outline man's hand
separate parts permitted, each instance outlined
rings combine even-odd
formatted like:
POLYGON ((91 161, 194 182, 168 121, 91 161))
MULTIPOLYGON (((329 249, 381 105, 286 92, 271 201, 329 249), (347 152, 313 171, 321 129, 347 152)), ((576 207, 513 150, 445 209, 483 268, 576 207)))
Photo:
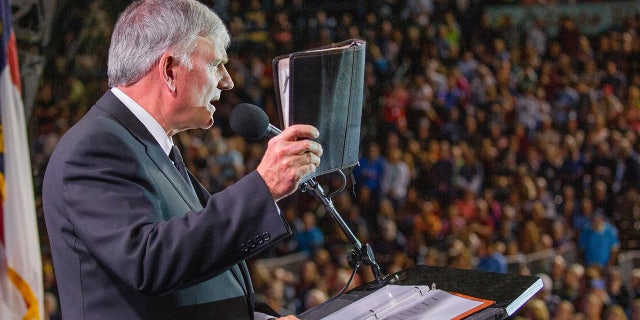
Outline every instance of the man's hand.
POLYGON ((277 320, 300 320, 300 319, 292 315, 289 315, 289 316, 277 318, 277 320))
POLYGON ((315 127, 308 125, 292 125, 286 129, 280 134, 269 140, 265 154, 257 168, 257 171, 261 176, 267 185, 274 199, 277 201, 291 194, 296 191, 300 179, 306 175, 315 171, 320 162, 320 157, 323 151, 321 145, 311 139, 316 139, 319 135, 318 131, 315 127))

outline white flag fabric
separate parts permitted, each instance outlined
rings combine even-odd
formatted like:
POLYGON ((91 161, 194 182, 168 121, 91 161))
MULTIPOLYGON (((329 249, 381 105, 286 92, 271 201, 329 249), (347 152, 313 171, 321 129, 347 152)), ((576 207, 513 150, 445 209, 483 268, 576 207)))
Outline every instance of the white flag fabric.
POLYGON ((39 320, 44 318, 43 299, 42 263, 34 199, 34 194, 23 102, 21 98, 16 40, 11 23, 11 10, 8 0, 0 0, 0 14, 2 20, 0 58, 0 137, 0 201, 0 319, 39 320))

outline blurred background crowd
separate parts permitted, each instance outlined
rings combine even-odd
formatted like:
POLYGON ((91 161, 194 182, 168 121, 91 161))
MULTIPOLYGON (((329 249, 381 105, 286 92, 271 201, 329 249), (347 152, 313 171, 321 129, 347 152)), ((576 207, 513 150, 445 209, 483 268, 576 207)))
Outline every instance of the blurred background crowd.
MULTIPOLYGON (((333 198, 336 208, 361 242, 371 244, 385 274, 422 264, 541 276, 545 287, 513 316, 531 319, 640 319, 640 13, 630 12, 604 31, 586 35, 573 17, 560 17, 554 26, 534 17, 518 24, 508 19, 492 20, 483 1, 399 0, 344 1, 271 0, 204 0, 225 21, 232 36, 228 69, 236 85, 232 91, 224 93, 217 107, 213 129, 180 133, 176 139, 190 168, 212 193, 218 191, 255 168, 265 147, 264 142, 249 143, 234 134, 226 123, 230 110, 242 101, 263 107, 275 125, 279 123, 273 85, 272 59, 279 55, 353 38, 367 40, 367 49, 360 163, 350 174, 346 189, 333 198)), ((37 199, 48 158, 60 136, 106 91, 106 59, 112 25, 127 1, 60 1, 45 66, 28 123, 37 199)), ((351 274, 346 257, 352 246, 315 197, 298 191, 280 204, 295 234, 251 261, 258 298, 284 313, 299 313, 333 296, 347 284, 351 274)), ((40 205, 38 206, 46 287, 51 319, 56 319, 56 287, 40 205)), ((360 267, 349 288, 373 280, 370 268, 360 267)), ((340 178, 325 177, 320 180, 334 190, 340 186, 340 178)), ((565 1, 545 1, 544 5, 561 5, 565 1)))

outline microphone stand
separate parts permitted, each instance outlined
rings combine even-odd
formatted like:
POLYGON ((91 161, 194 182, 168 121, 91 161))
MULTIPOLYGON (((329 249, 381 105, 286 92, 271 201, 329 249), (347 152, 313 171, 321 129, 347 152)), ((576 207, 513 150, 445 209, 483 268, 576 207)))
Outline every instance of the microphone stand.
POLYGON ((375 258, 374 252, 369 244, 364 245, 359 241, 335 208, 331 199, 326 195, 318 182, 314 178, 302 183, 301 190, 304 192, 310 191, 321 200, 330 215, 338 225, 354 247, 351 252, 347 254, 347 259, 350 266, 355 269, 362 263, 370 265, 375 279, 371 284, 367 285, 367 289, 377 289, 389 283, 389 281, 383 273, 375 258))

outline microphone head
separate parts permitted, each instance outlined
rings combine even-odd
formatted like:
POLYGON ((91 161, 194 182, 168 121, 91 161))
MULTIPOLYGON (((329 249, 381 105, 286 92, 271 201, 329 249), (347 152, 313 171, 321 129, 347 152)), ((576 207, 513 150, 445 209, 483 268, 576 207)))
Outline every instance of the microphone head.
POLYGON ((240 103, 230 111, 230 124, 234 132, 235 132, 247 140, 252 141, 257 141, 266 137, 269 130, 269 120, 267 115, 260 107, 246 103, 240 103))

